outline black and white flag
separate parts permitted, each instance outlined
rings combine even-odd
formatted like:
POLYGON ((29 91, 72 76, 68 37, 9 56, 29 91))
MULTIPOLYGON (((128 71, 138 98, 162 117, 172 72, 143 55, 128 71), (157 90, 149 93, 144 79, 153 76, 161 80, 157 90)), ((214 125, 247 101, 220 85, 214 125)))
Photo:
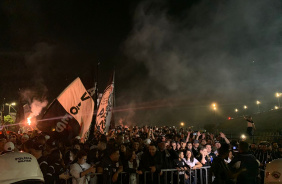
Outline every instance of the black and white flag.
POLYGON ((80 79, 81 78, 76 78, 52 103, 48 108, 44 114, 41 120, 38 121, 37 126, 39 130, 46 132, 52 132, 56 135, 58 139, 62 138, 69 139, 79 135, 83 138, 88 130, 91 123, 94 109, 94 102, 92 98, 85 88, 80 79))

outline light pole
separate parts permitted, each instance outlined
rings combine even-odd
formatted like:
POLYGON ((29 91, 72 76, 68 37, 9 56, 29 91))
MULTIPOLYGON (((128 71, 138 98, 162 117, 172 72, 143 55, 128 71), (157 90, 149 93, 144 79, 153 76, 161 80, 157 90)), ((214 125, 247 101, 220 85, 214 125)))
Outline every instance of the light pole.
POLYGON ((261 102, 257 100, 256 103, 258 106, 258 112, 260 112, 259 106, 261 102))
POLYGON ((5 105, 9 106, 9 116, 10 114, 10 110, 12 106, 12 109, 14 109, 16 111, 13 107, 13 106, 17 105, 15 104, 17 103, 13 102, 9 104, 7 102, 5 105))
POLYGON ((245 112, 246 112, 247 107, 248 108, 245 104, 243 107, 245 112))
POLYGON ((280 109, 280 103, 279 99, 282 94, 282 93, 278 93, 278 92, 274 95, 277 97, 278 101, 278 106, 280 109))
POLYGON ((212 104, 212 108, 214 112, 215 122, 216 120, 216 115, 217 105, 218 104, 214 103, 212 104))
POLYGON ((236 117, 238 117, 238 109, 237 108, 235 109, 236 117))

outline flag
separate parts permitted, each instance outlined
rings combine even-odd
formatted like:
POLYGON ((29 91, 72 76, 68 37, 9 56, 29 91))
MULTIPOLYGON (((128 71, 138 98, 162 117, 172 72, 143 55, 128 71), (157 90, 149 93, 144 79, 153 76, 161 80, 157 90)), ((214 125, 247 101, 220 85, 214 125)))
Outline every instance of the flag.
POLYGON ((39 130, 50 133, 53 132, 57 139, 64 138, 69 139, 79 135, 83 137, 88 130, 92 119, 94 108, 94 102, 93 100, 81 82, 80 78, 76 78, 57 98, 53 101, 44 114, 41 120, 38 120, 37 126, 39 130))
POLYGON ((99 130, 101 133, 105 133, 108 132, 109 129, 112 116, 113 102, 114 83, 114 76, 111 83, 107 88, 106 88, 104 92, 100 101, 99 106, 96 117, 96 122, 95 129, 99 130))

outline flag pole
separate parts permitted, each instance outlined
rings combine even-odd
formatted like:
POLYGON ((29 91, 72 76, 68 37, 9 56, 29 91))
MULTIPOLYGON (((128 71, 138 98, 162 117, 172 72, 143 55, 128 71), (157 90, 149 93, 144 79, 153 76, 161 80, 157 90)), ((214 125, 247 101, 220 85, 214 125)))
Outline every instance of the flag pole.
POLYGON ((99 94, 98 89, 99 77, 98 79, 99 75, 99 68, 100 62, 97 63, 96 72, 95 71, 96 75, 96 81, 94 80, 95 91, 94 98, 94 103, 95 103, 94 107, 94 111, 91 124, 89 130, 89 135, 88 140, 91 141, 94 137, 94 133, 96 122, 96 117, 95 110, 97 113, 98 107, 98 96, 99 94))

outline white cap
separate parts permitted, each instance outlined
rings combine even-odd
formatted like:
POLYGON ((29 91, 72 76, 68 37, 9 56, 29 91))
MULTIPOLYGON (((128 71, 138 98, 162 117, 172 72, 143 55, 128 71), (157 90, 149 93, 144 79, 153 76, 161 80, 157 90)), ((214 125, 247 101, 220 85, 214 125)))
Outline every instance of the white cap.
POLYGON ((28 153, 22 152, 9 152, 11 153, 7 153, 0 156, 0 174, 1 172, 0 183, 3 184, 7 184, 28 180, 33 180, 44 181, 43 175, 41 171, 38 163, 36 158, 32 155, 28 153))
POLYGON ((25 134, 21 137, 24 138, 30 139, 28 138, 30 137, 26 134, 25 134))
POLYGON ((45 139, 47 140, 51 138, 50 137, 49 135, 45 135, 45 139))
POLYGON ((7 142, 4 146, 4 150, 7 151, 14 151, 14 149, 15 147, 13 142, 7 142))
POLYGON ((145 139, 144 142, 145 145, 149 145, 151 142, 151 140, 149 139, 145 139))

